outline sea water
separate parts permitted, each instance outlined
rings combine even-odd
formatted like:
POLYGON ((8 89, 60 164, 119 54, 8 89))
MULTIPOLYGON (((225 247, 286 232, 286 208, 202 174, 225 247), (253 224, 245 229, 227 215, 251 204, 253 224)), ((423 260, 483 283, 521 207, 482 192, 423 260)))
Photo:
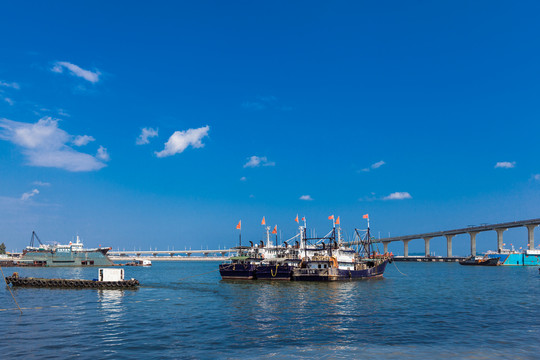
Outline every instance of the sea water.
MULTIPOLYGON (((456 263, 396 263, 388 265, 383 279, 325 283, 242 281, 221 281, 216 262, 153 262, 152 267, 125 267, 126 278, 137 278, 142 285, 138 290, 50 289, 14 288, 13 294, 24 312, 21 316, 6 286, 0 286, 0 332, 2 339, 0 358, 70 358, 129 359, 137 357, 150 359, 201 358, 373 358, 398 359, 403 358, 540 359, 540 275, 537 267, 485 267, 461 266, 456 263)), ((6 276, 17 270, 21 276, 92 279, 97 277, 97 268, 3 268, 6 276)))

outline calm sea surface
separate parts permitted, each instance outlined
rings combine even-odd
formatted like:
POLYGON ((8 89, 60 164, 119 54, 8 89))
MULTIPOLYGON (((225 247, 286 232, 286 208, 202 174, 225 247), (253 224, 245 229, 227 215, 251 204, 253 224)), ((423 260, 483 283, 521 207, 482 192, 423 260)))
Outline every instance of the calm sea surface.
MULTIPOLYGON (((14 294, 23 310, 21 316, 6 287, 0 285, 0 332, 2 339, 0 358, 70 358, 129 359, 137 357, 150 359, 189 358, 365 358, 459 358, 482 359, 502 358, 513 359, 540 359, 540 275, 537 267, 467 267, 454 263, 397 263, 388 265, 384 279, 352 282, 322 283, 239 281, 221 281, 216 262, 153 262, 152 268, 126 267, 126 278, 137 278, 142 284, 139 290, 109 290, 13 289, 14 294)), ((21 276, 76 278, 97 278, 97 269, 3 268, 6 276, 17 270, 21 276)))

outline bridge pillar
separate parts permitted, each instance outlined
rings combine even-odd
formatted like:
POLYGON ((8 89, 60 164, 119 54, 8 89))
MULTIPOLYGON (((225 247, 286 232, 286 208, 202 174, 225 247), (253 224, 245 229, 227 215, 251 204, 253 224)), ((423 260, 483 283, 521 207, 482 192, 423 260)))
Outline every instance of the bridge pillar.
POLYGON ((173 257, 174 255, 174 253, 170 253, 170 256, 173 257))
POLYGON ((503 232, 509 229, 505 228, 497 228, 499 229, 494 229, 497 233, 497 246, 498 252, 502 252, 501 251, 503 248, 503 232))
POLYGON ((452 240, 455 235, 445 235, 445 236, 447 240, 447 257, 452 257, 452 240))
POLYGON ((383 242, 384 252, 384 253, 388 253, 388 246, 389 242, 383 242))
POLYGON ((408 244, 410 240, 403 240, 404 246, 404 257, 408 257, 409 256, 408 253, 408 244))
POLYGON ((477 236, 478 232, 469 232, 471 243, 471 254, 472 256, 476 256, 476 234, 477 236))
POLYGON ((529 250, 533 250, 534 248, 534 229, 539 225, 527 225, 528 233, 528 248, 529 250))
POLYGON ((191 253, 190 252, 186 253, 188 258, 189 257, 191 256, 191 253))
POLYGON ((425 255, 426 257, 430 256, 430 240, 433 238, 429 237, 425 237, 427 238, 424 238, 425 244, 425 255))

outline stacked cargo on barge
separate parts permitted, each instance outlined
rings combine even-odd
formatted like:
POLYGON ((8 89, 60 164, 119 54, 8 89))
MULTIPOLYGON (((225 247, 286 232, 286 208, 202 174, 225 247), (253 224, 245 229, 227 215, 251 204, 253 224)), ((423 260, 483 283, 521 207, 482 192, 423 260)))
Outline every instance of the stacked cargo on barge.
POLYGON ((85 249, 78 235, 76 237, 76 242, 65 245, 58 244, 52 245, 43 244, 35 232, 33 230, 30 245, 23 250, 22 256, 18 261, 19 265, 52 267, 61 266, 75 267, 84 266, 112 266, 113 262, 106 255, 111 248, 110 247, 104 248, 85 249), (39 245, 35 244, 36 239, 39 245))

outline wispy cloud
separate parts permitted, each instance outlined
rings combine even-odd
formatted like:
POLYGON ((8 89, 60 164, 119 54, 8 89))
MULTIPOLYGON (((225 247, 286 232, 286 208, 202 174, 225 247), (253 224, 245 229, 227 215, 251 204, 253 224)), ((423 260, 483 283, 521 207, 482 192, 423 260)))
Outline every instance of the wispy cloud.
POLYGON ((314 199, 309 195, 303 195, 298 199, 302 200, 307 201, 313 201, 314 199))
POLYGON ((242 167, 246 168, 250 167, 269 166, 275 166, 275 162, 269 162, 267 158, 268 157, 251 156, 250 158, 249 156, 247 163, 242 167))
POLYGON ((244 176, 240 178, 240 181, 247 181, 247 178, 244 176))
POLYGON ((80 136, 76 136, 72 143, 77 146, 83 146, 93 141, 95 141, 95 138, 91 136, 85 135, 80 136))
POLYGON ((14 82, 10 83, 3 81, 0 80, 0 87, 12 88, 18 90, 20 89, 20 85, 18 83, 14 82))
POLYGON ((74 172, 99 170, 106 165, 95 157, 75 150, 67 144, 72 142, 73 137, 63 130, 58 127, 58 120, 50 117, 44 117, 36 123, 26 123, 14 121, 6 119, 0 119, 0 139, 9 141, 23 149, 22 152, 27 158, 28 166, 49 167, 59 168, 74 172))
POLYGON ((386 164, 385 161, 381 160, 382 161, 379 161, 370 165, 370 167, 362 169, 361 171, 366 172, 368 172, 374 169, 377 169, 386 164))
POLYGON ((136 140, 136 144, 139 145, 147 144, 150 142, 149 139, 158 136, 158 129, 148 128, 143 128, 140 135, 139 136, 136 140))
POLYGON ((257 96, 254 100, 246 101, 241 104, 242 108, 249 110, 258 111, 268 109, 274 109, 284 111, 291 111, 293 108, 289 106, 284 106, 279 104, 278 99, 274 96, 257 96))
POLYGON ((516 164, 515 160, 514 162, 497 162, 495 166, 495 168, 514 168, 516 164))
POLYGON ((51 183, 39 181, 35 181, 31 184, 38 186, 46 187, 51 186, 51 183))
POLYGON ((110 156, 106 148, 100 145, 97 152, 96 157, 104 161, 108 161, 110 160, 110 156))
POLYGON ((410 199, 413 197, 407 192, 394 192, 383 198, 383 200, 399 200, 410 199))
POLYGON ((25 201, 38 194, 39 194, 39 190, 37 189, 33 189, 32 191, 28 192, 22 194, 21 199, 21 200, 25 201))
POLYGON ((188 146, 192 146, 194 148, 200 148, 204 147, 202 140, 208 133, 210 128, 208 125, 203 127, 195 129, 190 129, 183 131, 175 131, 171 136, 165 146, 164 150, 155 153, 157 157, 165 157, 174 155, 183 152, 188 146))
POLYGON ((3 100, 7 103, 12 106, 14 105, 14 101, 11 98, 7 97, 3 97, 3 100))
POLYGON ((92 83, 97 83, 99 80, 99 76, 102 74, 97 70, 93 72, 88 70, 83 69, 76 65, 68 62, 62 61, 58 61, 60 62, 56 62, 51 70, 56 73, 63 73, 64 69, 68 69, 72 75, 82 78, 92 83))
POLYGON ((534 180, 539 181, 540 181, 540 174, 534 174, 533 177, 534 180))

